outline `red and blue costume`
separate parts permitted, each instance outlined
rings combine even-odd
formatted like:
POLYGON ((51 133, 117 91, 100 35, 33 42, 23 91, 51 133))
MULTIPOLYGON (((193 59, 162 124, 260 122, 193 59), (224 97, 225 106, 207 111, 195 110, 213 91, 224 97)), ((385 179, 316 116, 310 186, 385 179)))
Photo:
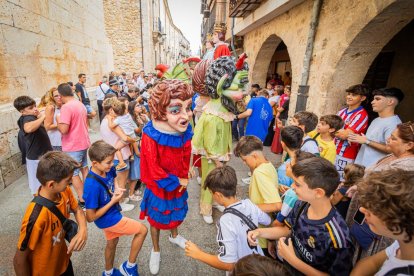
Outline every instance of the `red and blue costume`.
POLYGON ((141 173, 141 180, 147 185, 141 205, 140 219, 147 217, 148 222, 155 228, 165 230, 177 228, 182 223, 186 216, 188 209, 187 201, 188 194, 186 189, 181 189, 179 178, 188 178, 188 174, 191 155, 191 139, 193 134, 190 124, 184 133, 176 134, 166 134, 154 128, 151 121, 144 128, 141 143, 141 161, 140 165, 141 173))

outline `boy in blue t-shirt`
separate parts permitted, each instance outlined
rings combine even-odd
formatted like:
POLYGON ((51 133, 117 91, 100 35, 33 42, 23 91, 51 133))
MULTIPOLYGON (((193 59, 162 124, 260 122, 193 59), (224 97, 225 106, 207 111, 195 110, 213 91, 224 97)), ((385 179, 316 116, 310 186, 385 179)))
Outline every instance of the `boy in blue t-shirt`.
POLYGON ((245 135, 249 137, 249 135, 258 137, 263 143, 268 133, 268 129, 271 122, 273 118, 273 110, 271 106, 268 101, 269 94, 266 90, 262 90, 258 93, 259 97, 253 98, 250 100, 244 112, 238 115, 236 115, 236 119, 240 119, 249 117, 246 127, 245 135))
POLYGON ((144 241, 147 233, 147 228, 141 223, 132 219, 122 216, 119 202, 122 198, 124 190, 119 188, 116 182, 116 171, 113 165, 114 156, 116 149, 110 145, 101 140, 92 144, 88 152, 92 165, 89 173, 85 181, 83 197, 85 201, 86 213, 87 222, 94 222, 98 228, 102 229, 105 235, 107 242, 105 250, 105 270, 102 274, 103 276, 116 275, 138 275, 138 266, 136 263, 136 259, 144 241), (120 236, 126 235, 134 235, 131 245, 129 259, 120 265, 120 270, 113 267, 116 248, 120 236))
POLYGON ((344 220, 332 205, 329 198, 336 189, 339 183, 339 175, 332 163, 322 157, 313 157, 296 163, 292 168, 294 182, 292 186, 299 199, 285 220, 285 225, 268 228, 260 228, 248 233, 248 237, 250 245, 257 245, 257 238, 279 239, 277 251, 279 256, 283 259, 286 268, 290 270, 292 275, 303 273, 307 275, 318 275, 325 273, 332 275, 349 275, 352 268, 353 247, 349 230, 344 220), (292 238, 286 239, 289 235, 292 238))

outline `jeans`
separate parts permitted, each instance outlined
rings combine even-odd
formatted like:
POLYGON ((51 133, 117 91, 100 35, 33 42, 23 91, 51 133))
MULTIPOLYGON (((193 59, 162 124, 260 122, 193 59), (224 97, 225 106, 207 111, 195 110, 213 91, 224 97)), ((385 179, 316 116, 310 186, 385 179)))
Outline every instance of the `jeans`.
POLYGON ((245 135, 245 128, 246 118, 241 118, 243 119, 236 119, 232 121, 232 134, 234 139, 238 140, 245 135))

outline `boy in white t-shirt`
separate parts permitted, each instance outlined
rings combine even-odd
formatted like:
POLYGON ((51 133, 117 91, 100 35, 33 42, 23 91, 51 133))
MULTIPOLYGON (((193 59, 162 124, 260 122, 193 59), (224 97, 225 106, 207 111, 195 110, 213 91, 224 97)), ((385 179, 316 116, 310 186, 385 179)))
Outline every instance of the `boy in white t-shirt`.
POLYGON ((365 258, 358 262, 350 275, 414 275, 414 171, 405 171, 398 169, 392 170, 370 173, 358 187, 359 202, 361 203, 360 211, 365 214, 365 220, 368 224, 371 230, 377 234, 397 240, 385 249, 372 256, 365 258))
POLYGON ((215 268, 227 271, 232 271, 236 262, 243 257, 252 254, 257 254, 264 255, 260 246, 249 246, 247 239, 247 232, 257 228, 259 223, 263 225, 269 225, 271 221, 270 217, 262 211, 248 199, 240 200, 236 198, 237 177, 234 168, 227 166, 217 168, 210 172, 205 181, 205 189, 211 190, 215 201, 226 208, 217 225, 218 230, 217 235, 217 241, 219 246, 218 255, 212 255, 202 251, 197 245, 187 240, 185 250, 187 256, 203 262, 215 268))

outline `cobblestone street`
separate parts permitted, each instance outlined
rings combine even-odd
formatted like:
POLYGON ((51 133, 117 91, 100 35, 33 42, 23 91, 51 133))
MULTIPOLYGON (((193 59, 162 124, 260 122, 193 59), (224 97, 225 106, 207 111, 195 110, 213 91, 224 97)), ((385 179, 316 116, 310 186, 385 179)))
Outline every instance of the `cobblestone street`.
MULTIPOLYGON (((31 198, 27 183, 27 176, 24 175, 0 193, 0 243, 2 247, 0 261, 0 276, 14 275, 12 262, 16 247, 21 220, 26 207, 31 198)), ((200 187, 194 178, 188 187, 189 197, 189 211, 185 220, 179 230, 184 237, 194 242, 204 250, 213 253, 218 249, 215 241, 216 233, 215 224, 209 225, 205 224, 199 212, 198 204, 200 187)), ((168 241, 168 232, 163 231, 160 238, 161 248, 161 265, 159 275, 225 275, 225 273, 214 269, 202 263, 193 260, 185 256, 184 251, 168 241)), ((101 275, 104 267, 103 251, 105 244, 103 233, 92 222, 88 226, 88 242, 83 251, 74 253, 71 258, 74 267, 75 275, 85 276, 94 275, 101 275)), ((139 269, 140 275, 150 275, 148 265, 151 246, 151 240, 149 232, 138 258, 139 269)), ((248 168, 237 158, 233 157, 229 164, 237 170, 239 188, 238 186, 238 196, 245 199, 247 195, 247 186, 242 186, 241 178, 247 177, 248 168)), ((131 238, 121 238, 116 252, 115 265, 118 266, 128 257, 131 238)), ((270 152, 269 148, 265 147, 266 156, 275 164, 279 163, 280 155, 276 155, 270 152)), ((138 220, 139 203, 135 209, 123 214, 138 220)), ((214 223, 218 219, 221 213, 214 209, 213 213, 214 223)), ((97 134, 93 140, 97 140, 97 134)), ((146 220, 144 223, 149 226, 146 220)))

